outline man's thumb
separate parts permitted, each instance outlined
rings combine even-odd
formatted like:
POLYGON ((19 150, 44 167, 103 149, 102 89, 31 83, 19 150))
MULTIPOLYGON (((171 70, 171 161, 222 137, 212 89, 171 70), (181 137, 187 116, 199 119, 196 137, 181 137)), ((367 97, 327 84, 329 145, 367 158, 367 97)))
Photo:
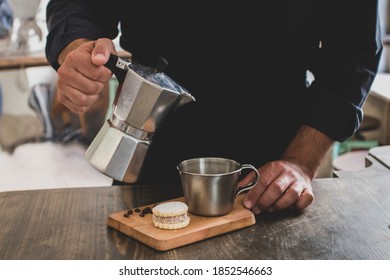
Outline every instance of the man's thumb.
POLYGON ((92 61, 95 65, 100 66, 105 64, 108 60, 111 52, 115 52, 112 41, 110 40, 104 40, 104 41, 101 39, 97 41, 96 40, 94 48, 92 52, 92 61))

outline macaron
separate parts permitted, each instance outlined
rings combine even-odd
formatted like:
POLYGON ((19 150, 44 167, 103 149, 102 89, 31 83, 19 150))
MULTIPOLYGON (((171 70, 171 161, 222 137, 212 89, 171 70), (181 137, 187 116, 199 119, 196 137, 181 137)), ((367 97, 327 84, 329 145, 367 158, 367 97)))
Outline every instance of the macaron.
POLYGON ((190 219, 187 214, 188 212, 188 207, 185 203, 176 201, 174 202, 169 202, 161 203, 152 208, 153 222, 154 226, 163 229, 178 229, 183 228, 189 225, 190 219))

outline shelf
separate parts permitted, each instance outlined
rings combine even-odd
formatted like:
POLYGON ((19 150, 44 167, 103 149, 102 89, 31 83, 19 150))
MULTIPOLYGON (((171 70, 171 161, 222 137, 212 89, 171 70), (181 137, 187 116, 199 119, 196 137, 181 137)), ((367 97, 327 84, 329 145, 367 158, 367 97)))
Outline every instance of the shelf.
POLYGON ((0 56, 0 70, 20 69, 28 67, 45 66, 49 65, 49 64, 44 54, 35 54, 33 55, 16 55, 4 56, 0 56))
MULTIPOLYGON (((0 70, 22 69, 27 67, 48 66, 49 64, 46 58, 44 53, 33 53, 35 54, 25 55, 12 55, 6 56, 0 55, 0 70)), ((118 53, 121 57, 125 58, 129 58, 131 57, 129 53, 125 51, 119 49, 118 53)))

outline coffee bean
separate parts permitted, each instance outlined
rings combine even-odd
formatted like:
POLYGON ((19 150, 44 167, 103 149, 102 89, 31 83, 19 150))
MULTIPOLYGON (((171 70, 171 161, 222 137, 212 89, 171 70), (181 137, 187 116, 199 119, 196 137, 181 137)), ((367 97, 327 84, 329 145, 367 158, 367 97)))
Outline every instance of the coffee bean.
POLYGON ((129 217, 129 215, 130 214, 126 213, 125 212, 124 217, 129 217))
POLYGON ((132 208, 131 210, 130 208, 127 212, 127 214, 131 215, 133 212, 132 208))
POLYGON ((138 208, 137 207, 134 211, 138 213, 138 212, 142 211, 138 208))

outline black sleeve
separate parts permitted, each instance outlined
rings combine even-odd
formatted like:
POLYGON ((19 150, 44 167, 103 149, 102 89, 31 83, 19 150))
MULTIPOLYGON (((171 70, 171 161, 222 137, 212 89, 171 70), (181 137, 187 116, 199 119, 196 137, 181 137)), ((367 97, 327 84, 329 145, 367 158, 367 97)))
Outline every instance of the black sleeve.
POLYGON ((115 39, 118 33, 119 18, 116 11, 120 9, 118 1, 114 0, 107 1, 101 0, 49 0, 46 10, 46 19, 48 31, 47 40, 45 48, 46 56, 51 66, 56 70, 60 67, 57 60, 59 54, 66 45, 76 39, 83 38, 91 40, 95 40, 99 38, 106 38, 115 39))
POLYGON ((378 0, 349 0, 345 1, 333 1, 337 3, 324 21, 321 32, 321 46, 314 57, 310 70, 313 74, 315 79, 309 88, 304 109, 304 123, 321 131, 336 141, 343 141, 351 137, 358 128, 363 117, 362 107, 369 93, 370 88, 377 72, 382 50, 381 34, 378 15, 378 0))

